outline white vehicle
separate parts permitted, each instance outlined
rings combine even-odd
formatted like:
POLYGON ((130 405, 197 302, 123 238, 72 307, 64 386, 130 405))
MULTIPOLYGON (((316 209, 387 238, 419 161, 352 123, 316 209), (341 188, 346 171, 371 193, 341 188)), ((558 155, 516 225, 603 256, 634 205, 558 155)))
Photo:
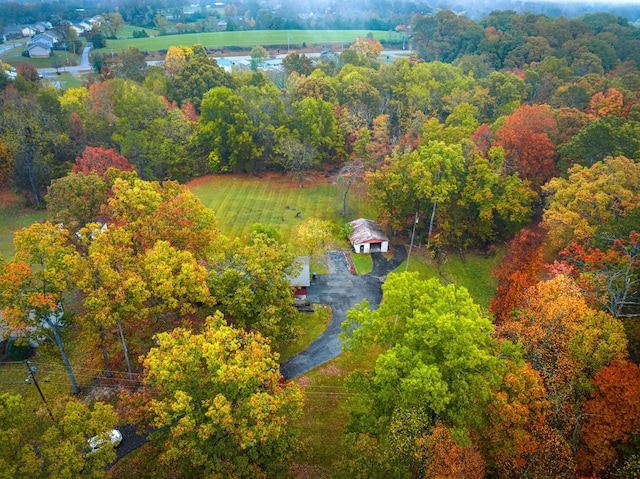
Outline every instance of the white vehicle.
POLYGON ((88 443, 91 449, 90 453, 93 453, 97 451, 102 447, 108 443, 115 447, 121 443, 122 439, 122 435, 120 431, 114 428, 113 430, 106 432, 88 439, 88 443))

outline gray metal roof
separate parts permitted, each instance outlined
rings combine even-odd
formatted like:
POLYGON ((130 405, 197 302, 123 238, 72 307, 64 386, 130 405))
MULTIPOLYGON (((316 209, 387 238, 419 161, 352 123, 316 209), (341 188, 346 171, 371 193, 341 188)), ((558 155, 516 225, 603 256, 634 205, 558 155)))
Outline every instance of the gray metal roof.
POLYGON ((353 244, 377 243, 387 241, 389 241, 388 237, 383 233, 381 228, 378 224, 371 220, 360 218, 348 223, 353 227, 353 231, 349 235, 353 244))
POLYGON ((295 262, 301 265, 302 269, 299 275, 295 278, 291 278, 289 283, 291 286, 308 287, 310 286, 310 271, 309 256, 301 256, 296 258, 295 262))

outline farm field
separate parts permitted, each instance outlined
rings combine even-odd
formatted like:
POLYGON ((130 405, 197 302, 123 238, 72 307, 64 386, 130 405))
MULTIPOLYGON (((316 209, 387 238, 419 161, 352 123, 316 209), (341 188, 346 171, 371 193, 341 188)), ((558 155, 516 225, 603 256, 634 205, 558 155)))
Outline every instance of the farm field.
POLYGON ((200 43, 207 48, 239 47, 250 48, 257 45, 261 45, 267 47, 273 45, 286 46, 290 42, 291 49, 300 48, 303 42, 309 45, 314 44, 326 45, 344 42, 348 43, 352 42, 358 37, 363 37, 370 33, 378 40, 402 41, 402 37, 399 33, 386 31, 352 30, 260 30, 252 31, 214 32, 159 36, 152 38, 141 38, 137 39, 129 38, 121 40, 108 40, 106 48, 96 51, 110 51, 119 52, 133 46, 142 51, 154 51, 166 49, 174 45, 184 45, 188 46, 200 43))

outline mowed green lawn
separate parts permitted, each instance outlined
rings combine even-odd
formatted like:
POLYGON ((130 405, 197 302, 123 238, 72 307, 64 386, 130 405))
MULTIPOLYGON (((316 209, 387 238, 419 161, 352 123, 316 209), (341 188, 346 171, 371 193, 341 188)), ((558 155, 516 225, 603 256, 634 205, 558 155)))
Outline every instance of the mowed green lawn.
POLYGON ((0 191, 0 252, 6 260, 13 257, 13 233, 17 230, 28 226, 36 222, 46 218, 46 211, 29 209, 24 206, 24 199, 11 193, 6 189, 0 191))
POLYGON ((245 175, 216 175, 194 180, 188 186, 203 203, 214 211, 218 220, 222 233, 229 237, 247 238, 253 224, 258 223, 276 228, 281 232, 284 242, 291 242, 295 228, 307 219, 314 218, 333 221, 338 228, 346 222, 362 216, 373 218, 375 214, 364 193, 349 192, 347 207, 352 211, 345 218, 338 214, 342 207, 342 189, 322 176, 317 176, 311 181, 304 182, 304 188, 298 188, 297 181, 285 176, 269 176, 261 178, 245 175))
POLYGON ((398 32, 359 30, 259 30, 252 31, 214 32, 160 36, 149 38, 114 40, 108 40, 106 46, 103 50, 119 52, 133 46, 142 51, 154 51, 167 49, 171 46, 189 46, 199 43, 208 48, 239 47, 250 48, 257 45, 267 46, 274 45, 286 46, 289 42, 293 50, 304 43, 308 45, 315 44, 348 43, 352 42, 358 37, 363 37, 370 33, 378 40, 395 41, 402 42, 402 37, 398 32))

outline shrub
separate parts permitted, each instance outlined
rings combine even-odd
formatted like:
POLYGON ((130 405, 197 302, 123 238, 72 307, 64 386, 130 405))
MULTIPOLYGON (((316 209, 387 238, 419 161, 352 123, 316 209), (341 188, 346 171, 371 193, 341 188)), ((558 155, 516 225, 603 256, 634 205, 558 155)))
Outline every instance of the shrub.
POLYGON ((8 343, 6 349, 7 356, 11 359, 15 361, 21 361, 26 359, 31 356, 32 349, 29 344, 28 340, 22 339, 11 339, 8 343))

